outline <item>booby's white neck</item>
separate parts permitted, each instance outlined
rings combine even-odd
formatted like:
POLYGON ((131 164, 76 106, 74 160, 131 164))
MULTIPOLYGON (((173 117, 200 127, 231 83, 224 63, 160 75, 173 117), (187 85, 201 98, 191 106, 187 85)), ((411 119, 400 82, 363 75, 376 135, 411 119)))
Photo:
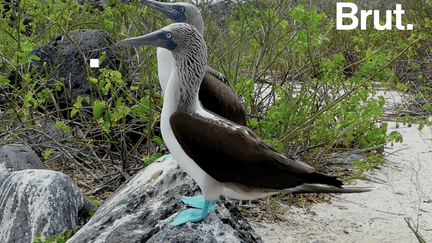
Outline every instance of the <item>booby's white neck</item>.
MULTIPOLYGON (((216 183, 216 181, 212 178, 189 157, 186 154, 176 138, 171 127, 170 120, 171 115, 177 111, 182 110, 185 105, 188 106, 188 110, 196 114, 204 116, 213 116, 212 114, 203 109, 198 99, 198 91, 192 91, 188 94, 193 96, 187 96, 191 100, 185 104, 183 104, 182 95, 184 97, 188 90, 186 90, 183 84, 185 80, 178 73, 176 66, 174 65, 172 74, 166 84, 166 88, 164 94, 164 103, 162 108, 161 121, 161 130, 163 138, 176 160, 184 171, 191 175, 201 188, 208 184, 216 183)), ((218 194, 216 191, 215 195, 210 196, 217 198, 218 194)))
MULTIPOLYGON (((174 73, 174 64, 175 62, 173 57, 171 51, 167 50, 168 49, 158 47, 157 50, 158 72, 159 81, 162 89, 163 96, 165 96, 165 94, 168 82, 172 73, 174 73)), ((191 20, 188 19, 187 23, 197 28, 198 32, 202 37, 203 35, 204 29, 204 25, 202 17, 201 16, 197 16, 191 20)))
POLYGON ((196 38, 197 45, 192 45, 188 48, 184 49, 179 49, 175 51, 171 52, 174 63, 166 88, 164 96, 164 102, 166 98, 169 105, 176 106, 176 110, 186 112, 190 114, 197 110, 202 109, 199 102, 198 95, 201 83, 204 77, 207 65, 207 52, 205 44, 201 43, 202 37, 196 38))
POLYGON ((176 52, 170 52, 173 62, 172 72, 170 73, 168 82, 166 82, 164 93, 164 100, 161 118, 162 134, 165 140, 175 139, 169 123, 172 114, 177 111, 181 111, 190 114, 197 113, 207 117, 211 114, 203 109, 199 101, 198 94, 207 64, 207 52, 205 42, 203 46, 198 45, 185 50, 180 50, 176 52))
POLYGON ((174 69, 174 60, 172 55, 171 52, 164 48, 157 47, 157 51, 158 69, 158 74, 159 80, 162 90, 163 95, 165 96, 166 88, 170 77, 174 69))
MULTIPOLYGON (((184 100, 183 100, 181 96, 183 95, 181 91, 177 81, 175 79, 175 71, 173 71, 169 81, 167 83, 166 88, 164 94, 164 101, 162 109, 162 113, 165 113, 170 115, 175 112, 181 110, 182 110, 182 106, 186 105, 184 100)), ((187 105, 193 109, 188 109, 191 110, 198 110, 202 109, 200 103, 198 99, 198 95, 194 96, 187 105)))

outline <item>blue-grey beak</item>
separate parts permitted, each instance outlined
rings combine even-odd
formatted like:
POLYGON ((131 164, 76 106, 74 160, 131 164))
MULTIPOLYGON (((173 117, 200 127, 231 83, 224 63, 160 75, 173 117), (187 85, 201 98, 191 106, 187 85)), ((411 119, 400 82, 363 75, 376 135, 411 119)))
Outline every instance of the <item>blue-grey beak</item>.
POLYGON ((177 46, 177 44, 172 40, 170 32, 163 30, 159 30, 139 37, 135 37, 122 40, 116 43, 117 46, 144 46, 142 45, 149 46, 160 47, 165 48, 169 50, 174 50, 177 46))
POLYGON ((184 13, 185 13, 185 9, 183 6, 179 6, 171 3, 167 3, 151 1, 147 0, 139 0, 140 2, 141 3, 164 14, 165 16, 175 23, 180 23, 185 22, 188 20, 187 19, 184 13))

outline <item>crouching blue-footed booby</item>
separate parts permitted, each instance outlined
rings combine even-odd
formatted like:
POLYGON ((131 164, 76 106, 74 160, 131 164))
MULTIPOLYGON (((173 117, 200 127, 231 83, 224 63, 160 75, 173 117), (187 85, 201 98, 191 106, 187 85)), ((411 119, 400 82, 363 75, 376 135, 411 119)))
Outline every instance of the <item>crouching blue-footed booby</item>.
MULTIPOLYGON (((205 109, 215 113, 236 123, 245 126, 247 126, 245 109, 238 97, 232 86, 228 81, 225 76, 208 66, 206 66, 205 74, 202 81, 199 92, 199 99, 205 109)), ((187 23, 197 28, 199 34, 203 36, 204 30, 204 23, 199 9, 193 4, 180 2, 174 3, 165 3, 146 0, 140 0, 141 3, 162 13, 168 18, 175 23, 187 23)), ((163 93, 165 94, 168 80, 174 67, 174 62, 172 54, 169 50, 162 48, 157 48, 158 74, 163 93)))
POLYGON ((209 211, 214 210, 214 202, 222 195, 238 199, 253 199, 266 196, 280 192, 295 193, 319 193, 323 192, 348 193, 371 191, 371 188, 342 188, 342 182, 331 176, 318 173, 308 164, 290 159, 278 153, 256 136, 250 129, 203 109, 198 98, 199 87, 206 70, 207 50, 205 42, 195 27, 184 23, 174 23, 157 31, 143 36, 120 41, 117 45, 146 45, 160 47, 171 51, 174 59, 174 70, 167 83, 161 119, 162 135, 169 149, 180 165, 198 184, 202 190, 203 196, 187 198, 183 197, 183 201, 200 209, 189 209, 180 213, 171 225, 178 225, 188 222, 198 221, 206 217, 209 211))

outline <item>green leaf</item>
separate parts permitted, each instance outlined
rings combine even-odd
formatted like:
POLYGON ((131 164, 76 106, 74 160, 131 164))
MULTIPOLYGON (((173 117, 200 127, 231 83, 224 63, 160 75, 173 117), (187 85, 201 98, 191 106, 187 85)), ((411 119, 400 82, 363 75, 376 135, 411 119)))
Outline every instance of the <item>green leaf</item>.
POLYGON ((102 110, 105 106, 105 101, 103 101, 95 100, 94 104, 93 113, 94 118, 99 118, 102 110))
POLYGON ((94 84, 97 84, 98 80, 96 78, 90 77, 89 76, 89 81, 94 84))
POLYGON ((99 206, 100 204, 101 203, 97 200, 91 197, 87 196, 85 196, 86 199, 92 202, 96 205, 99 206))
POLYGON ((424 122, 422 119, 419 123, 419 127, 418 130, 421 131, 424 127, 424 122))
POLYGON ((112 77, 118 78, 122 78, 122 76, 120 72, 115 70, 111 72, 112 77))
POLYGON ((34 55, 30 55, 30 59, 36 61, 40 61, 40 58, 38 56, 34 55))
POLYGON ((51 154, 52 152, 51 148, 50 150, 47 150, 44 154, 44 159, 47 160, 51 154))
POLYGON ((53 128, 59 128, 65 131, 69 134, 70 134, 70 128, 66 125, 65 125, 63 121, 57 121, 55 125, 54 124, 53 128))
POLYGON ((60 91, 61 91, 61 89, 64 85, 64 79, 62 79, 57 81, 56 81, 54 85, 57 90, 60 91))
POLYGON ((153 140, 158 146, 161 146, 163 142, 163 141, 160 137, 156 136, 155 137, 154 135, 153 140))
POLYGON ((41 238, 41 233, 37 233, 35 236, 35 240, 34 243, 38 243, 43 242, 39 239, 41 238))
POLYGON ((82 100, 83 100, 82 96, 78 96, 76 102, 72 105, 77 108, 78 108, 78 109, 83 107, 82 104, 82 100))
POLYGON ((102 128, 106 133, 110 133, 110 129, 111 125, 110 121, 107 119, 102 127, 102 128))
POLYGON ((10 82, 11 81, 4 76, 5 75, 0 75, 0 86, 5 86, 9 84, 10 82))
POLYGON ((33 93, 32 91, 28 91, 24 98, 25 107, 28 108, 36 108, 37 104, 36 98, 35 100, 33 97, 33 93))
POLYGON ((102 63, 105 59, 106 57, 106 53, 107 52, 103 51, 101 56, 99 58, 99 65, 102 65, 102 63))
POLYGON ((150 157, 146 156, 144 156, 140 159, 144 161, 143 165, 144 169, 146 167, 161 157, 162 157, 162 154, 158 153, 155 154, 150 157))
POLYGON ((356 167, 360 167, 361 166, 361 162, 360 161, 356 161, 351 164, 356 167))
POLYGON ((71 118, 73 118, 76 114, 78 111, 78 109, 74 108, 73 108, 71 112, 71 118))
POLYGON ((343 63, 345 59, 343 54, 341 53, 339 54, 334 54, 333 56, 333 60, 338 63, 343 63))

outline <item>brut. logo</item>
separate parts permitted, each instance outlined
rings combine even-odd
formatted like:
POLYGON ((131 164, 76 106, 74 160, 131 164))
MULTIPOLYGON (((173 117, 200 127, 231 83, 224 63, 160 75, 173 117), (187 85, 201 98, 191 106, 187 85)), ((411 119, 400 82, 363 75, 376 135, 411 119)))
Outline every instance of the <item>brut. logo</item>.
MULTIPOLYGON (((409 23, 406 27, 402 25, 402 15, 405 14, 405 10, 402 10, 401 4, 396 4, 396 10, 386 10, 386 15, 385 24, 381 26, 380 21, 379 10, 360 10, 360 29, 366 31, 367 17, 373 14, 373 21, 375 29, 380 30, 392 30, 392 14, 396 15, 395 16, 396 24, 396 28, 400 30, 413 30, 413 25, 409 23)), ((354 29, 358 27, 358 18, 355 16, 358 11, 358 6, 354 3, 336 3, 336 30, 350 30, 354 29), (343 18, 348 18, 352 20, 352 24, 343 25, 343 18), (348 13, 342 13, 343 8, 350 8, 352 12, 348 13)))

